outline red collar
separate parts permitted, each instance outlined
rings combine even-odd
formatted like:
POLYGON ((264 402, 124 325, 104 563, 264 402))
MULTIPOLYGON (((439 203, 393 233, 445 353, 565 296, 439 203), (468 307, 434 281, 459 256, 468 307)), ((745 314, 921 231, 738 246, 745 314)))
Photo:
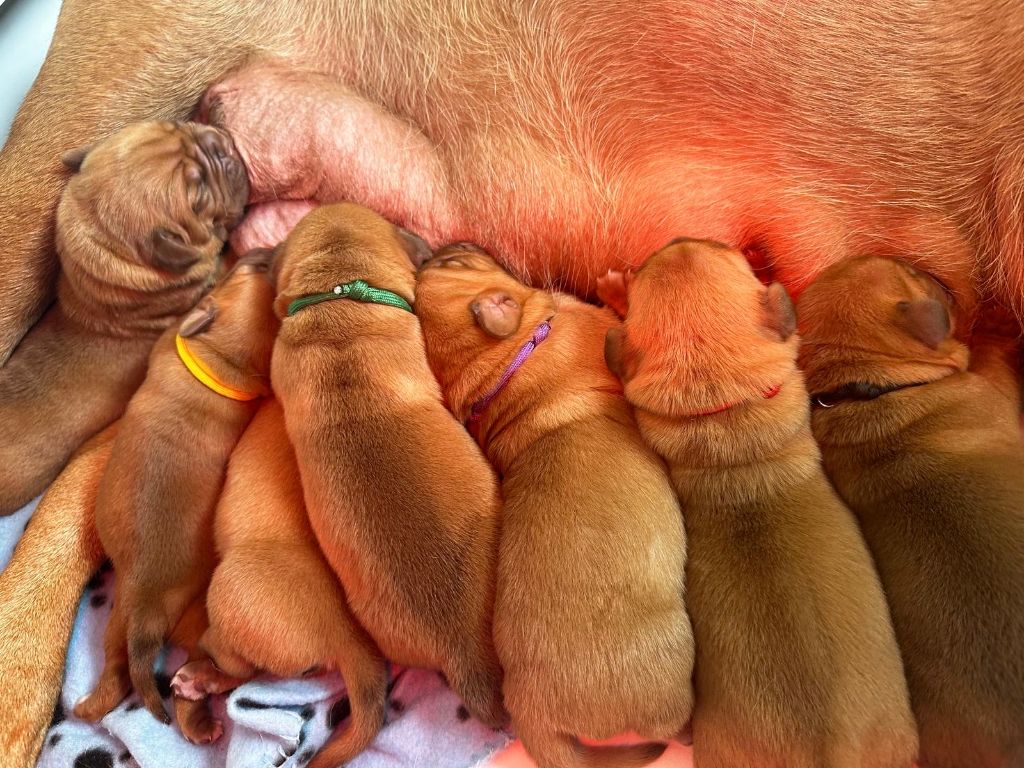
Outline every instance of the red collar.
MULTIPOLYGON (((707 411, 688 414, 683 418, 696 418, 714 415, 724 412, 747 400, 745 399, 723 405, 707 411)), ((770 399, 776 396, 781 391, 781 382, 771 387, 762 394, 763 399, 770 399)))

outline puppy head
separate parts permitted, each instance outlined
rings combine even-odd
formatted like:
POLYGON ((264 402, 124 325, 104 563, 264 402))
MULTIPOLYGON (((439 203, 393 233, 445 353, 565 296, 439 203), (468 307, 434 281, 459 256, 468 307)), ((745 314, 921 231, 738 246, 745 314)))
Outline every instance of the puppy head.
POLYGON ((237 372, 253 382, 253 389, 269 395, 269 370, 271 353, 279 324, 273 309, 274 289, 270 276, 272 253, 269 249, 254 249, 239 259, 235 265, 214 287, 181 321, 178 332, 181 336, 204 346, 233 366, 237 372))
POLYGON ((623 381, 628 399, 643 410, 669 417, 682 417, 710 411, 724 405, 758 398, 794 373, 796 348, 794 308, 781 284, 762 285, 740 252, 710 241, 678 239, 653 255, 634 274, 614 275, 605 285, 616 288, 611 302, 625 315, 624 324, 609 331, 605 350, 607 364, 623 381))
POLYGON ((57 215, 58 242, 64 245, 61 258, 74 258, 78 250, 74 246, 96 235, 129 270, 133 264, 147 267, 168 280, 180 280, 184 275, 213 269, 229 230, 240 220, 250 190, 246 171, 229 135, 217 129, 196 123, 144 122, 131 124, 93 146, 67 152, 62 160, 73 173, 57 215))
POLYGON ((416 311, 420 321, 431 367, 446 391, 467 366, 495 351, 499 354, 508 347, 520 344, 553 312, 553 301, 548 293, 524 285, 507 272, 482 249, 470 243, 458 243, 441 249, 421 267, 418 274, 416 311))
POLYGON ((426 246, 421 239, 367 208, 352 203, 319 206, 304 217, 280 246, 273 265, 279 293, 274 305, 279 317, 286 317, 288 305, 299 296, 330 291, 334 286, 360 279, 375 287, 392 291, 413 304, 415 296, 415 262, 422 259, 426 246))
POLYGON ((937 378, 950 369, 964 370, 967 359, 966 348, 954 338, 955 307, 949 292, 934 278, 902 261, 877 257, 860 257, 838 263, 825 270, 801 295, 798 314, 802 339, 801 364, 807 372, 809 388, 813 391, 841 382, 832 380, 836 377, 856 378, 858 370, 872 383, 901 383, 907 376, 915 380, 937 378))

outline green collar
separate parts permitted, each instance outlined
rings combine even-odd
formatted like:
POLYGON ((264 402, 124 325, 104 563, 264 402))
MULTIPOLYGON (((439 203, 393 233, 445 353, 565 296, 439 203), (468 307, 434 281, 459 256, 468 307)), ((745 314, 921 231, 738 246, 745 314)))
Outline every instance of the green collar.
POLYGON ((413 309, 405 299, 391 291, 374 287, 362 280, 356 280, 348 283, 336 285, 330 292, 321 293, 302 296, 290 302, 287 308, 287 315, 292 316, 303 308, 319 303, 339 299, 346 299, 395 307, 411 313, 413 309))

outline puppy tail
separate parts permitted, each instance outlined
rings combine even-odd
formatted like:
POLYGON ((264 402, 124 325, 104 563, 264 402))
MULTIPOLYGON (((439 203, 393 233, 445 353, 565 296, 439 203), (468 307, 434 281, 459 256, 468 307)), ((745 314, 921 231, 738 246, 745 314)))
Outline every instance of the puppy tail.
POLYGON ((169 723, 170 719, 165 709, 156 681, 153 670, 156 659, 163 646, 169 630, 168 623, 163 611, 158 609, 143 612, 137 619, 129 624, 127 636, 127 647, 129 659, 129 673, 133 686, 142 699, 144 705, 159 722, 169 723))
POLYGON ((377 736, 384 722, 385 715, 387 676, 385 663, 367 639, 366 644, 358 641, 349 642, 339 655, 337 666, 345 681, 351 710, 351 720, 344 730, 338 729, 309 764, 309 768, 335 768, 346 764, 369 746, 377 736))
POLYGON ((575 736, 550 731, 530 733, 517 724, 516 731, 527 750, 541 768, 642 768, 660 757, 668 745, 662 742, 650 742, 634 745, 594 746, 581 743, 575 736))

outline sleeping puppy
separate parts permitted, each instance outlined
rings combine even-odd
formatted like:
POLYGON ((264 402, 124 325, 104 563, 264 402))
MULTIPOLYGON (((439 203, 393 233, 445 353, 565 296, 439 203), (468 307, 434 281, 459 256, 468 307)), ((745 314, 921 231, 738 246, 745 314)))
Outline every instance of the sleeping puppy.
POLYGON ((399 663, 441 670, 474 716, 495 727, 506 719, 500 697, 501 676, 490 635, 500 502, 493 473, 471 439, 447 411, 426 360, 419 325, 411 309, 416 278, 411 260, 426 251, 426 244, 364 207, 343 204, 318 208, 303 219, 287 239, 274 265, 279 278, 276 310, 283 323, 274 352, 272 383, 284 409, 288 433, 296 452, 309 519, 324 554, 341 581, 353 613, 388 658, 399 663))
POLYGON ((821 447, 825 468, 840 494, 858 516, 886 590, 903 655, 920 732, 922 764, 934 768, 992 768, 1024 765, 1024 449, 1020 437, 1016 386, 999 388, 995 382, 1012 380, 1013 369, 1004 355, 981 346, 967 371, 968 350, 952 337, 956 307, 936 280, 900 261, 861 257, 826 270, 800 299, 801 359, 812 396, 814 434, 821 447))
POLYGON ((697 646, 693 735, 695 765, 725 768, 901 768, 912 764, 918 746, 900 658, 883 593, 855 521, 828 484, 810 428, 807 394, 796 366, 797 344, 793 307, 781 284, 761 285, 740 253, 717 243, 682 239, 651 256, 638 272, 614 275, 603 283, 602 294, 626 316, 622 327, 609 331, 605 352, 610 366, 621 376, 645 440, 667 461, 689 534, 688 600, 697 646))
MULTIPOLYGON (((212 519, 229 456, 256 409, 254 400, 269 393, 269 363, 277 322, 272 310, 273 287, 268 278, 269 250, 248 253, 176 328, 167 330, 152 351, 147 377, 125 411, 96 503, 96 527, 117 574, 117 594, 104 639, 105 665, 95 690, 75 705, 76 716, 96 721, 120 702, 132 685, 155 717, 168 722, 154 678, 153 664, 167 637, 190 650, 190 660, 206 624, 202 598, 214 565, 212 519)), ((182 732, 192 741, 210 741, 219 737, 220 727, 205 708, 179 698, 175 705, 182 732)))
POLYGON ((145 122, 130 125, 91 148, 67 154, 63 161, 79 173, 70 178, 57 210, 56 245, 61 265, 57 300, 0 370, 0 491, 0 514, 10 514, 44 489, 80 444, 115 419, 144 377, 148 353, 163 330, 193 306, 214 281, 227 229, 239 219, 249 191, 245 170, 227 133, 191 123, 145 122))
POLYGON ((275 399, 262 404, 231 456, 223 491, 213 520, 219 560, 205 599, 210 624, 199 645, 213 659, 188 663, 176 673, 171 685, 177 695, 196 699, 231 689, 261 670, 283 677, 296 677, 314 668, 333 669, 342 673, 351 703, 352 719, 346 730, 339 729, 309 767, 328 768, 345 764, 372 743, 384 720, 386 679, 385 665, 377 648, 353 618, 340 585, 323 556, 307 520, 298 470, 285 428, 283 412, 275 399))
POLYGON ((690 717, 692 701, 693 636, 683 602, 685 543, 681 514, 661 461, 644 445, 618 382, 606 367, 602 355, 605 333, 617 324, 611 312, 520 284, 475 246, 461 244, 444 249, 419 272, 417 307, 431 365, 453 412, 467 424, 503 478, 504 505, 495 611, 495 642, 505 674, 504 696, 516 732, 541 768, 643 765, 660 755, 666 745, 584 746, 580 738, 603 739, 630 730, 649 740, 682 735, 690 717))

